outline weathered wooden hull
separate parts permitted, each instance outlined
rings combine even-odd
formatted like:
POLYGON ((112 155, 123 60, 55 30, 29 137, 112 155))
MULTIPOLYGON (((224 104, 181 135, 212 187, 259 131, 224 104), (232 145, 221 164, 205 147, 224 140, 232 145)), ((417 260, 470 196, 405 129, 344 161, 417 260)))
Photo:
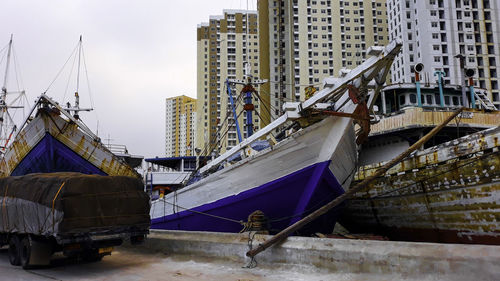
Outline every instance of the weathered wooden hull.
POLYGON ((47 108, 41 108, 36 115, 22 130, 7 149, 0 163, 0 176, 23 175, 31 173, 66 172, 78 172, 88 174, 96 174, 116 176, 117 175, 139 177, 138 173, 107 149, 100 141, 85 133, 73 122, 62 117, 57 110, 51 110, 47 108))
MULTIPOLYGON (((365 191, 357 193, 354 199, 348 202, 342 217, 342 224, 352 231, 367 231, 381 233, 395 239, 438 242, 463 243, 500 244, 500 127, 496 127, 421 151, 389 170, 386 176, 376 179, 365 191)), ((355 177, 355 182, 359 182, 376 171, 381 164, 362 166, 355 177)))

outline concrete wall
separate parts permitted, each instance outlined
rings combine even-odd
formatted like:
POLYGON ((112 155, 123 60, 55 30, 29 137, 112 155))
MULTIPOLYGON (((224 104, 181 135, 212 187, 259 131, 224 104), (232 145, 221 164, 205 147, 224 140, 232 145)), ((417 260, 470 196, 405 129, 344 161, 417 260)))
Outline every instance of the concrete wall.
MULTIPOLYGON (((335 272, 386 274, 402 274, 406 276, 418 276, 431 275, 439 277, 445 277, 456 276, 460 279, 481 280, 499 280, 500 274, 500 246, 418 243, 321 238, 289 237, 285 242, 271 248, 257 255, 258 264, 263 265, 278 263, 309 265, 335 272)), ((248 250, 249 234, 194 232, 152 230, 144 246, 168 254, 201 256, 228 259, 246 264, 250 260, 244 255, 248 250)), ((271 236, 263 235, 255 235, 253 242, 254 248, 271 236)))

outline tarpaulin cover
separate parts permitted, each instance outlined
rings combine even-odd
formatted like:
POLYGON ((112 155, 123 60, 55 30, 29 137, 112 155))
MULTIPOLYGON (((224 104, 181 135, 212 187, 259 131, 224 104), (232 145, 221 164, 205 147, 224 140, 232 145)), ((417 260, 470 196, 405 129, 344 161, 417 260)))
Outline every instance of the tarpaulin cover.
POLYGON ((139 230, 148 229, 150 222, 149 211, 150 207, 148 195, 144 192, 142 182, 136 178, 121 176, 84 175, 80 173, 63 172, 57 173, 31 174, 23 176, 15 176, 0 178, 0 232, 7 232, 30 233, 43 235, 66 234, 73 234, 89 232, 115 231, 133 228, 139 230))

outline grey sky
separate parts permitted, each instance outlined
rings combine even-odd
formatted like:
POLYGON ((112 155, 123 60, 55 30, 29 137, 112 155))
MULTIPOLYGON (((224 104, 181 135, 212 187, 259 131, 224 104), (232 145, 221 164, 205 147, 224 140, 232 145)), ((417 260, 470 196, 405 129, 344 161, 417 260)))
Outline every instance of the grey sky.
MULTIPOLYGON (((23 84, 29 100, 32 101, 47 88, 67 59, 77 43, 79 35, 83 34, 83 43, 95 112, 82 114, 82 119, 94 132, 99 119, 99 135, 103 139, 111 137, 112 143, 127 144, 130 153, 151 157, 164 155, 164 98, 184 94, 196 98, 196 24, 208 21, 210 15, 222 14, 222 9, 246 9, 246 0, 190 0, 172 1, 136 0, 130 1, 108 0, 61 0, 45 1, 3 0, 1 6, 0 29, 0 48, 7 44, 10 34, 14 33, 14 45, 20 68, 23 84)), ((68 80, 71 61, 59 78, 46 94, 61 102, 64 96, 66 85, 70 81, 65 100, 73 102, 76 79, 68 80)), ((85 75, 81 75, 80 95, 82 108, 90 105, 85 75)), ((9 88, 14 91, 17 87, 13 79, 9 79, 9 88)), ((249 5, 250 9, 256 10, 256 0, 250 0, 249 5)), ((3 64, 0 75, 4 73, 3 64)))

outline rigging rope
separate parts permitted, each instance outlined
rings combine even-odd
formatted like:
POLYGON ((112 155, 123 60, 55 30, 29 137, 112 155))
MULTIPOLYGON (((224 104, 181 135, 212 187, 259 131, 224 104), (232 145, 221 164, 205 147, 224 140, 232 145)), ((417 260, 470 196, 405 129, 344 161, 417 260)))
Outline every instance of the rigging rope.
POLYGON ((174 206, 177 208, 184 209, 184 210, 199 214, 209 216, 215 218, 232 222, 244 225, 245 222, 228 218, 211 214, 194 210, 189 208, 185 208, 174 203, 171 203, 165 200, 165 198, 162 199, 163 202, 174 206))
POLYGON ((64 69, 66 65, 70 59, 76 51, 78 47, 78 44, 77 44, 66 61, 65 62, 62 67, 59 71, 56 76, 44 92, 45 93, 46 93, 57 79, 61 73, 64 69))
POLYGON ((18 63, 14 47, 12 47, 12 53, 14 64, 14 70, 16 81, 18 91, 22 91, 21 90, 22 87, 23 89, 23 83, 22 78, 20 74, 17 73, 20 72, 18 63), (19 82, 20 78, 21 80, 21 87, 19 82))
POLYGON ((65 97, 66 97, 69 86, 69 85, 73 71, 75 63, 76 63, 76 56, 74 56, 72 65, 70 69, 70 74, 69 72, 68 79, 66 85, 65 92, 64 90, 64 95, 62 100, 63 104, 65 101, 65 97))
MULTIPOLYGON (((82 47, 82 53, 83 61, 85 72, 87 84, 89 95, 91 106, 91 108, 94 108, 93 97, 92 98, 92 93, 89 80, 88 72, 86 64, 86 60, 84 50, 82 47)), ((98 117, 97 115, 97 111, 95 111, 96 117, 98 117)))

